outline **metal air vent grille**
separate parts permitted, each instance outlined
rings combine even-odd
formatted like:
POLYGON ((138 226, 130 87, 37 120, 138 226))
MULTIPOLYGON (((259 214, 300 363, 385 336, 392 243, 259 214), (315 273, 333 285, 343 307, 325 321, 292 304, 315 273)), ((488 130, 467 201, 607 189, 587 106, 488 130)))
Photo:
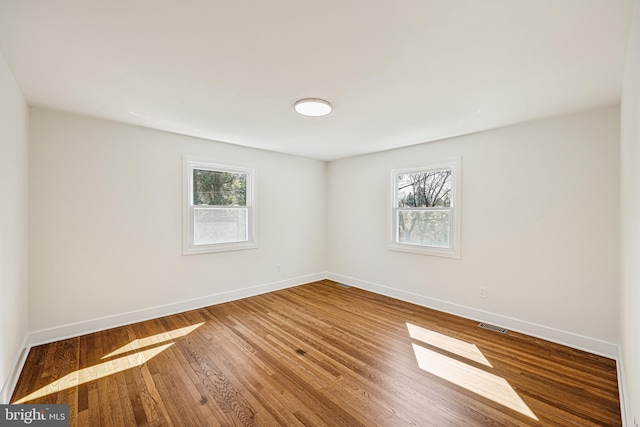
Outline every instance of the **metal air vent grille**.
POLYGON ((509 331, 507 329, 503 328, 494 325, 483 323, 479 323, 478 327, 485 329, 503 334, 505 334, 509 331))

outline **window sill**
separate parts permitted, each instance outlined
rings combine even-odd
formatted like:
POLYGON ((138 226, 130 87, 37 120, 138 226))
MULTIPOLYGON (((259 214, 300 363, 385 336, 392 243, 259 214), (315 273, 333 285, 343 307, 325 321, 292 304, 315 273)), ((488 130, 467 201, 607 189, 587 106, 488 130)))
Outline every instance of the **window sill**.
POLYGON ((454 249, 446 248, 430 247, 417 245, 403 244, 391 244, 387 246, 387 250, 425 255, 435 256, 459 259, 460 257, 459 251, 454 249))
POLYGON ((194 255, 199 254, 214 253, 234 251, 255 249, 258 247, 256 243, 250 242, 242 242, 240 243, 231 243, 223 244, 207 245, 191 246, 183 248, 183 255, 194 255))

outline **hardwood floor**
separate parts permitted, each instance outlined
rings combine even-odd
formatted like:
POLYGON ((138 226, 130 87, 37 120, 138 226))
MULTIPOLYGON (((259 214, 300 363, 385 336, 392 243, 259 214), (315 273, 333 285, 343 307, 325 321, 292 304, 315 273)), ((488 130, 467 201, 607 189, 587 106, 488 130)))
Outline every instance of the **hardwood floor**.
POLYGON ((478 328, 474 322, 354 288, 343 288, 330 281, 323 281, 31 348, 11 402, 70 404, 71 425, 86 426, 184 425, 189 426, 516 426, 621 426, 615 361, 512 332, 505 335, 478 328))

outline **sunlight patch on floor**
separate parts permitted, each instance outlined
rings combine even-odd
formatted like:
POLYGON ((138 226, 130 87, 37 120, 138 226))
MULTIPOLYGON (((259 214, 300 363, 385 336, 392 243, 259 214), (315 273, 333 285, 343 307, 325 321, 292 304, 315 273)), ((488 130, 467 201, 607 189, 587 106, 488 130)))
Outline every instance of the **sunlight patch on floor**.
POLYGON ((185 336, 205 323, 204 322, 164 332, 151 336, 134 340, 122 347, 102 357, 102 360, 130 352, 134 353, 115 359, 107 360, 96 365, 74 371, 62 377, 18 400, 12 403, 20 404, 74 387, 137 367, 142 365, 172 346, 173 342, 165 343, 185 336), (144 347, 155 346, 144 351, 144 347))
POLYGON ((475 344, 468 343, 464 341, 438 333, 410 323, 406 323, 410 337, 425 343, 473 361, 488 367, 493 367, 475 344))
POLYGON ((120 358, 108 361, 89 367, 74 371, 60 378, 13 403, 19 404, 27 402, 50 394, 55 393, 114 374, 136 367, 140 366, 167 349, 175 343, 169 343, 164 345, 139 352, 120 358))
POLYGON ((419 367, 425 371, 466 389, 520 413, 534 420, 539 420, 536 416, 505 379, 475 367, 430 350, 416 344, 412 344, 419 367))
POLYGON ((122 347, 102 357, 104 359, 132 351, 138 350, 142 348, 168 341, 182 337, 190 333, 205 323, 203 321, 202 323, 196 324, 181 328, 165 332, 151 336, 134 340, 122 347))

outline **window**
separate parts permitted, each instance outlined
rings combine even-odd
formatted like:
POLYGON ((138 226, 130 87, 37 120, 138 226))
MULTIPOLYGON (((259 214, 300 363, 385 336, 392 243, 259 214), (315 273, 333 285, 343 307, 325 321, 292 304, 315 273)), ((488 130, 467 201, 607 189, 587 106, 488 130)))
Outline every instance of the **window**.
POLYGON ((403 251, 458 258, 459 254, 460 191, 459 186, 460 158, 452 160, 412 168, 392 170, 390 229, 390 238, 389 249, 403 251))
POLYGON ((183 244, 183 254, 190 254, 225 251, 255 248, 255 219, 254 170, 249 168, 221 165, 193 160, 185 157, 184 162, 184 188, 185 198, 184 205, 183 244))

